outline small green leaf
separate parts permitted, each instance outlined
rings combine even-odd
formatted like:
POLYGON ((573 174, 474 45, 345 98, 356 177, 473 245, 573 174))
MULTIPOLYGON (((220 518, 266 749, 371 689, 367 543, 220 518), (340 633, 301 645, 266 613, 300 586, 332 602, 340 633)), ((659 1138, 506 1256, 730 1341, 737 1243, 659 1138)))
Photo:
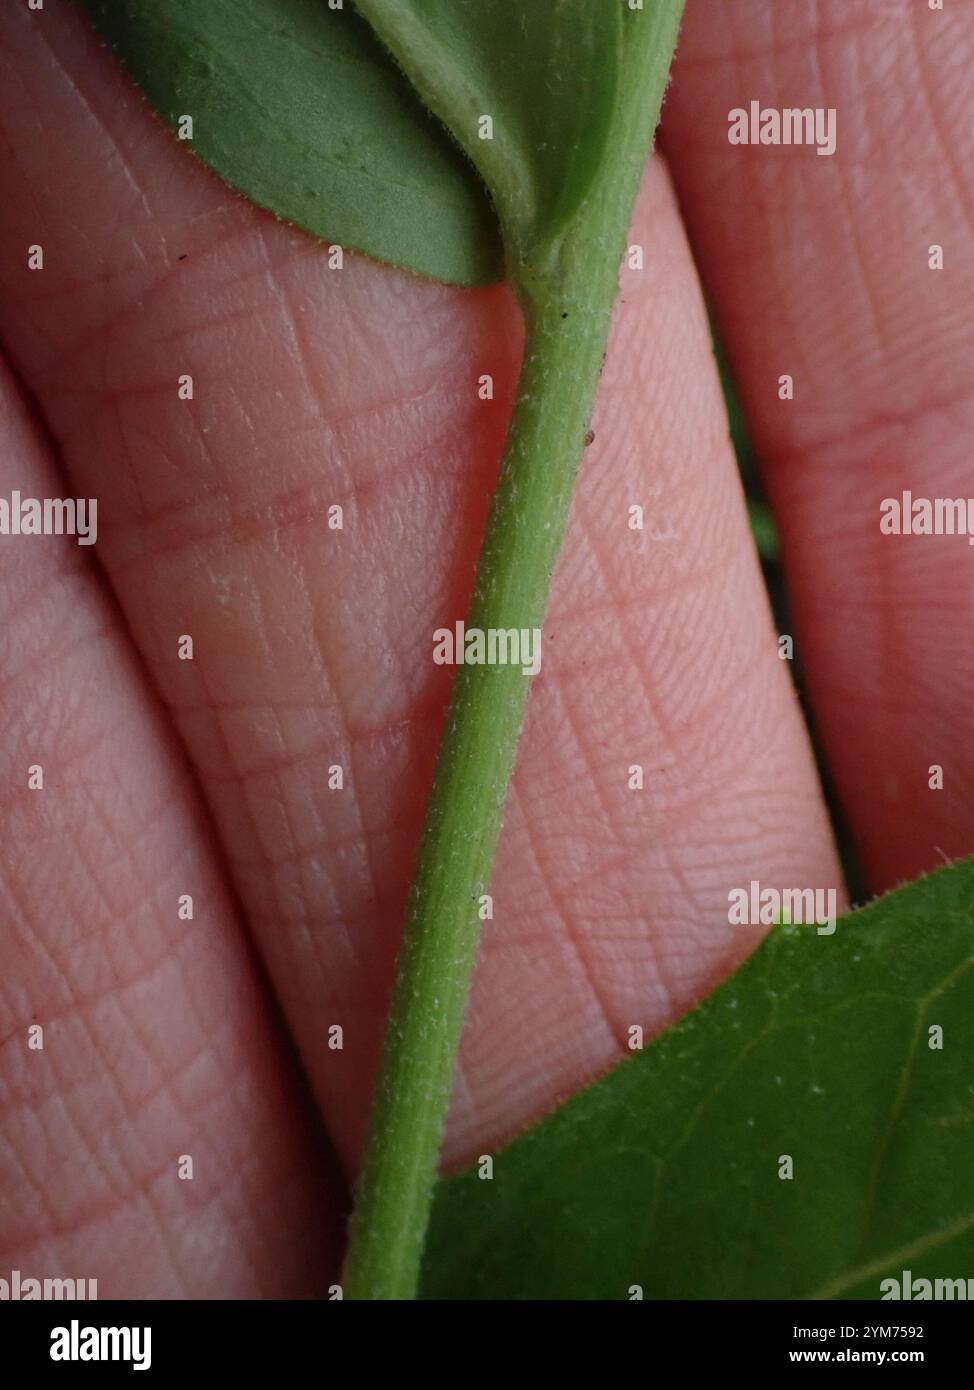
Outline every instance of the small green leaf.
POLYGON ((772 512, 765 503, 755 499, 749 499, 747 504, 750 526, 757 550, 762 560, 768 562, 776 562, 779 557, 779 546, 777 530, 772 512))
POLYGON ((599 171, 616 110, 622 58, 623 0, 557 0, 556 4, 502 0, 359 0, 358 6, 394 54, 426 103, 448 126, 485 177, 508 235, 516 244, 519 256, 528 258, 551 243, 583 201, 599 171))
POLYGON ((349 5, 334 11, 322 0, 82 0, 92 20, 161 115, 178 128, 181 116, 192 116, 194 133, 186 145, 233 187, 286 220, 322 238, 446 283, 485 283, 502 277, 502 261, 496 219, 481 181, 456 144, 425 109, 361 17, 349 5))
POLYGON ((974 858, 914 883, 839 921, 835 935, 818 935, 815 926, 778 927, 740 970, 682 1022, 494 1156, 492 1181, 472 1172, 440 1182, 426 1256, 423 1296, 437 1298, 628 1298, 633 1284, 648 1298, 880 1298, 884 1278, 969 1278, 974 1271, 974 858))

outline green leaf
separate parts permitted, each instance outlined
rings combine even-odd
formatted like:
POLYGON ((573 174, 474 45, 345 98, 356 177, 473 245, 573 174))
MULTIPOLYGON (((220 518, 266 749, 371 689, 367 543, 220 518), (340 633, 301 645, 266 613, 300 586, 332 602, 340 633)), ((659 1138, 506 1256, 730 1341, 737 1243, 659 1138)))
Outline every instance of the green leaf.
POLYGON ((426 1257, 423 1296, 435 1298, 628 1298, 631 1284, 641 1284, 644 1298, 880 1298, 883 1278, 966 1278, 974 1275, 974 859, 910 885, 841 920, 834 935, 819 935, 814 926, 777 927, 743 967, 685 1020, 496 1155, 491 1182, 470 1173, 440 1182, 426 1257), (794 1179, 778 1178, 782 1155, 793 1158, 794 1179), (942 1049, 930 1046, 933 1025, 943 1028, 942 1049))
POLYGON ((777 530, 773 515, 766 504, 756 499, 748 499, 748 512, 751 531, 759 554, 763 561, 774 562, 779 559, 779 544, 777 530))
POLYGON ((153 105, 174 126, 184 114, 193 117, 193 138, 185 144, 227 182, 258 204, 319 237, 446 283, 485 283, 502 277, 502 259, 496 219, 481 181, 456 144, 425 109, 366 24, 350 7, 332 11, 323 0, 82 0, 86 11, 153 105))
POLYGON ((601 166, 617 106, 623 50, 623 0, 558 0, 558 4, 504 0, 359 0, 358 6, 390 48, 428 106, 444 121, 481 171, 493 195, 503 225, 519 256, 526 258, 549 246, 585 199, 601 166), (493 123, 489 139, 481 122, 486 117, 493 123))

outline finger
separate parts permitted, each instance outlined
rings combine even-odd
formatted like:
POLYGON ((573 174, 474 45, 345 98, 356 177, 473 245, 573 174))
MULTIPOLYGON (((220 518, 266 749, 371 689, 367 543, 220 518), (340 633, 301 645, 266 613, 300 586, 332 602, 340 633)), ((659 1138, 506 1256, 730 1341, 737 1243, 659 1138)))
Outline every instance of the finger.
MULTIPOLYGON (((51 250, 43 291, 23 273, 8 279, 8 334, 73 469, 113 499, 100 546, 135 637, 191 752, 233 864, 238 885, 325 1115, 350 1165, 360 1143, 406 895, 449 679, 432 661, 432 632, 462 614, 513 389, 519 341, 507 293, 451 291, 349 256, 337 273, 315 245, 229 195, 151 122, 106 58, 72 26, 57 28, 55 65, 19 23, 10 25, 21 88, 2 119, 20 154, 6 205, 29 209, 3 233, 18 244, 40 223, 51 250), (43 172, 24 157, 41 110, 67 143, 45 148, 43 172), (89 193, 69 214, 45 190, 72 171, 89 193), (184 371, 194 379, 193 403, 178 400, 175 382, 184 371), (194 635, 194 661, 176 660, 178 634, 194 635), (485 371, 495 379, 494 401, 480 401, 476 383, 485 371), (343 530, 328 530, 328 506, 344 507, 343 530), (122 216, 128 233, 124 253, 110 231, 122 216)), ((777 651, 729 445, 702 306, 664 172, 656 165, 642 195, 634 237, 647 247, 648 267, 627 276, 592 444, 557 588, 492 891, 496 902, 478 971, 447 1149, 453 1161, 498 1140, 618 1057, 633 1024, 654 1032, 731 967, 757 935, 728 926, 728 888, 757 876, 781 884, 835 885, 836 864, 803 724, 777 651), (629 529, 632 505, 645 507, 645 532, 629 529), (634 764, 646 769, 643 792, 627 789, 634 764)))
MULTIPOLYGON (((94 1279, 99 1298, 306 1296, 324 1287, 334 1256, 334 1234, 326 1224, 316 1153, 214 860, 211 830, 193 808, 190 779, 150 697, 114 608, 100 587, 88 550, 62 537, 0 535, 0 844, 0 952, 4 965, 0 1012, 0 1265, 25 1279, 94 1279)), ((0 373, 0 496, 40 499, 64 496, 5 368, 0 373)))
POLYGON ((802 658, 816 720, 868 880, 878 889, 974 849, 974 708, 971 701, 974 655, 966 638, 974 611, 971 553, 965 537, 881 535, 881 503, 910 489, 917 498, 968 498, 971 494, 972 239, 974 94, 969 79, 974 49, 974 7, 960 0, 934 12, 925 3, 829 0, 814 6, 783 6, 771 0, 690 0, 662 132, 698 261, 732 359, 780 527, 802 658), (760 97, 763 107, 835 109, 836 151, 820 158, 813 148, 729 145, 728 113, 760 97), (794 378, 794 401, 779 400, 779 376, 794 378), (931 269, 937 245, 944 250, 944 270, 931 269))

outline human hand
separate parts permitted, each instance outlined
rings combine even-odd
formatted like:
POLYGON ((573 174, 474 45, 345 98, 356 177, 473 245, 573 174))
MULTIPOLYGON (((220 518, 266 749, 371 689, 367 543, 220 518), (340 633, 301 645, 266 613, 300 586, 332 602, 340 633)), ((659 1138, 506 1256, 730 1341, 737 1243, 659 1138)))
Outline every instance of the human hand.
MULTIPOLYGON (((4 798, 0 1084, 4 1118, 0 1269, 98 1277, 100 1296, 285 1297, 319 1293, 335 1275, 346 1186, 361 1142, 400 926, 449 679, 430 659, 433 629, 462 616, 517 374, 520 326, 507 290, 450 290, 350 255, 337 273, 320 246, 233 195, 173 142, 72 9, 8 6, 0 20, 4 168, 0 174, 3 495, 98 497, 98 545, 0 536, 4 798), (26 1047, 32 1022, 44 1026, 44 1051, 26 1047), (494 400, 478 399, 480 373, 494 376, 494 400), (343 505, 344 530, 327 529, 331 504, 343 505), (45 268, 28 270, 27 247, 40 244, 45 268), (179 1155, 193 1156, 193 1181, 178 1179, 179 1155), (27 790, 33 765, 44 767, 44 791, 27 790), (178 659, 180 635, 193 636, 193 661, 178 659)), ((690 0, 660 144, 643 184, 630 241, 645 247, 644 270, 623 269, 613 335, 509 800, 444 1154, 456 1164, 505 1138, 622 1056, 629 1024, 655 1033, 727 974, 758 936, 727 924, 727 890, 750 881, 841 888, 827 812, 748 531, 688 233, 739 382, 781 532, 799 650, 837 794, 871 887, 879 889, 973 847, 968 550, 960 540, 881 537, 878 503, 908 487, 929 496, 967 495, 971 175, 970 6, 918 18, 913 6, 825 4, 782 18, 767 0, 690 0), (727 112, 760 92, 840 112, 837 155, 728 145, 727 112), (795 401, 778 400, 780 374, 795 375, 795 401), (929 244, 945 246, 945 271, 928 269, 929 244), (647 532, 628 530, 631 505, 645 507, 647 532), (628 791, 627 770, 643 765, 645 790, 628 791), (933 763, 947 772, 942 793, 927 787, 933 763)))

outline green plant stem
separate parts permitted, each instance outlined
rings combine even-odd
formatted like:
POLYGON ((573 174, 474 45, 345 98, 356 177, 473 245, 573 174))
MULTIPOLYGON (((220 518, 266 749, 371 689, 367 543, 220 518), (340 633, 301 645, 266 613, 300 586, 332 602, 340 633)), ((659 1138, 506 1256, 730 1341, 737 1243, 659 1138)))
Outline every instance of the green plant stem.
MULTIPOLYGON (((480 924, 479 904, 487 886, 529 685, 520 665, 463 665, 457 671, 424 828, 353 1216, 342 1283, 345 1298, 406 1299, 415 1296, 441 1138, 480 924)), ((541 627, 603 360, 624 240, 638 181, 649 151, 684 0, 657 0, 657 13, 628 52, 640 109, 620 112, 615 156, 557 246, 538 259, 509 249, 509 272, 525 313, 526 349, 507 445, 486 528, 467 625, 481 630, 541 627)))
MULTIPOLYGON (((345 1297, 410 1297, 415 1284, 440 1137, 479 926, 479 897, 485 892, 530 680, 517 665, 459 667, 427 818, 387 1036, 396 1043, 386 1049, 374 1104, 373 1143, 366 1160, 344 1282, 345 1297), (396 1136, 393 1147, 382 1136, 396 1136)), ((477 591, 466 623, 479 629, 540 628, 586 427, 603 341, 591 318, 581 334, 555 310, 540 317, 531 334, 508 450, 482 549, 477 591)))

